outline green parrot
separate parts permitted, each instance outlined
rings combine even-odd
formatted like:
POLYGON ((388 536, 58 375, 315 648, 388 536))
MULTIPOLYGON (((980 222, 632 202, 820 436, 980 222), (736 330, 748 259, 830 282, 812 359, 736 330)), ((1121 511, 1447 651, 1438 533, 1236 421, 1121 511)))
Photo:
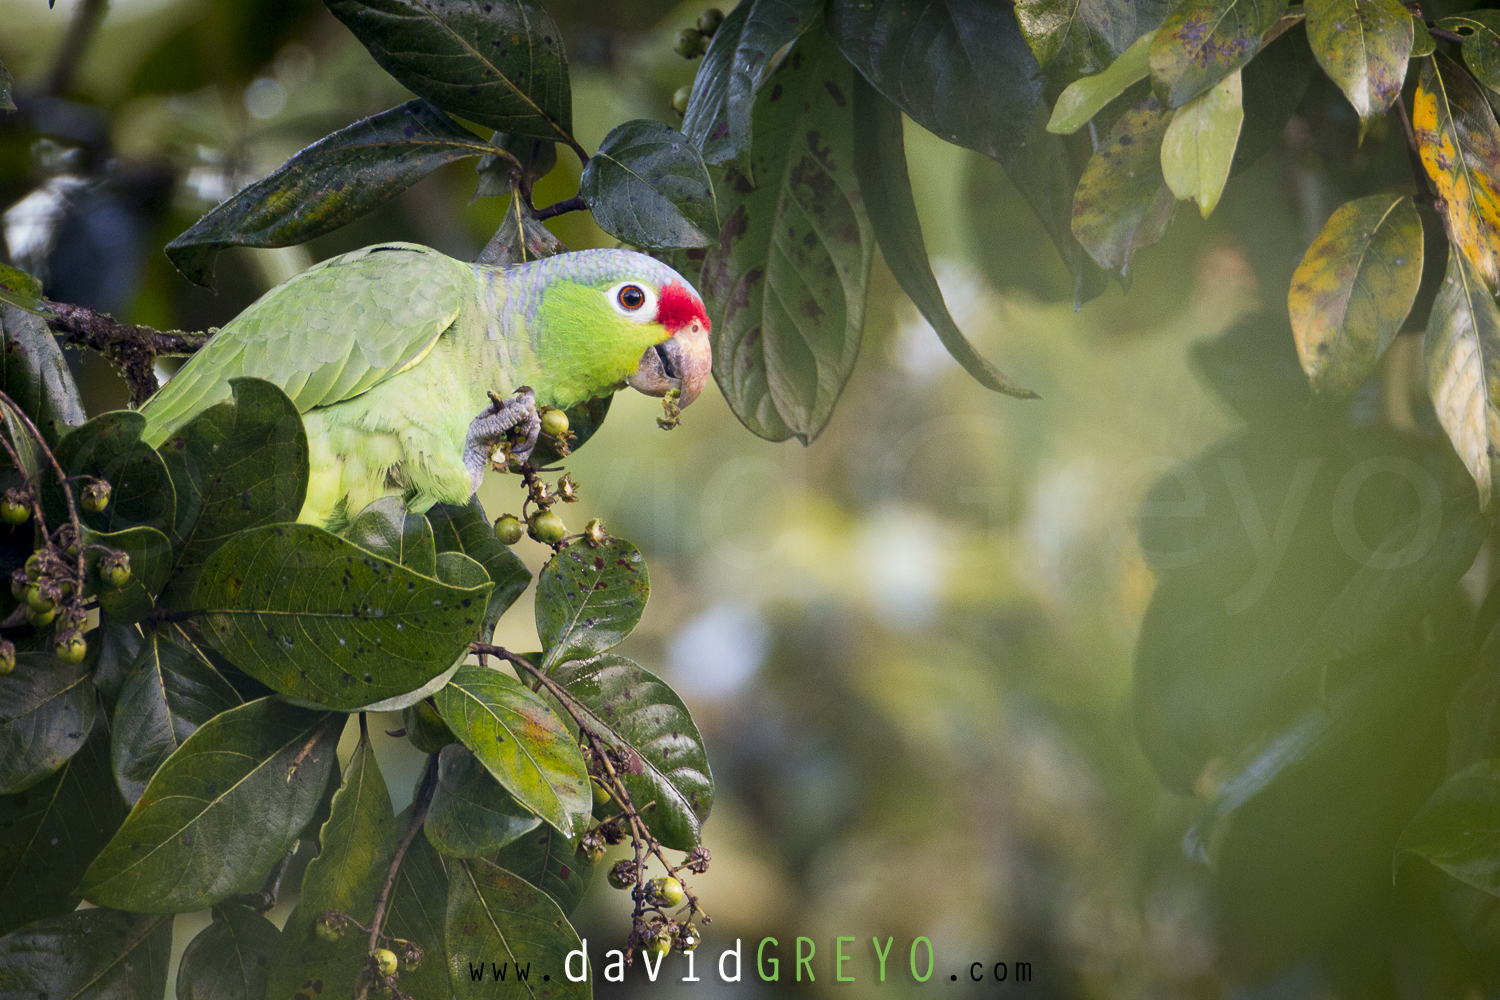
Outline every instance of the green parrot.
POLYGON ((249 375, 279 385, 302 413, 310 450, 310 481, 299 521, 335 529, 379 497, 399 494, 418 513, 437 503, 464 504, 478 488, 496 450, 514 428, 524 428, 525 442, 511 453, 528 457, 539 433, 538 405, 566 409, 629 385, 650 396, 679 392, 678 406, 687 406, 702 391, 710 371, 709 323, 701 297, 675 270, 641 253, 611 249, 572 252, 507 267, 465 263, 416 244, 392 243, 371 246, 322 262, 267 292, 222 329, 142 406, 148 444, 158 446, 198 412, 231 396, 230 379, 249 375))

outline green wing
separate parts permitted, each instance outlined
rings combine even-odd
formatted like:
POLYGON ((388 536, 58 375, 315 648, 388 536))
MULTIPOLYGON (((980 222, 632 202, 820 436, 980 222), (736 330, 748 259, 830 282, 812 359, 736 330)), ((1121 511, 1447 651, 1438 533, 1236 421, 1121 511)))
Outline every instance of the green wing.
POLYGON ((229 379, 248 376, 276 383, 303 412, 356 396, 422 360, 457 317, 473 280, 467 265, 432 250, 412 244, 393 243, 368 247, 321 263, 269 291, 216 334, 178 373, 141 408, 149 423, 145 438, 154 447, 194 414, 231 396, 229 379))

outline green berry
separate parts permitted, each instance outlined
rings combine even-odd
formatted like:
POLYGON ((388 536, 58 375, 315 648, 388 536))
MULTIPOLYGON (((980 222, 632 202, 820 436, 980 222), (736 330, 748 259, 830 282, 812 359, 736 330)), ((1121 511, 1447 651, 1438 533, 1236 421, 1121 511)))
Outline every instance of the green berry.
POLYGON ((7 676, 13 671, 16 664, 16 653, 14 644, 7 640, 0 640, 0 676, 7 676))
POLYGON ((33 584, 26 589, 25 596, 26 603, 30 609, 40 613, 54 609, 55 602, 50 595, 42 591, 40 586, 33 584))
POLYGON ((31 515, 31 510, 26 504, 13 500, 8 497, 0 501, 0 519, 10 526, 18 526, 27 522, 31 515))
POLYGON ((550 510, 544 510, 533 514, 530 521, 531 534, 536 540, 550 545, 559 543, 566 535, 567 531, 565 524, 559 516, 550 510))
POLYGON ((594 840, 589 840, 580 843, 576 853, 591 865, 596 864, 601 860, 605 852, 603 844, 594 840))
POLYGON ((646 945, 646 949, 649 953, 657 955, 664 955, 670 951, 672 947, 672 938, 670 934, 666 932, 662 932, 649 940, 646 945))
POLYGON ((340 940, 344 935, 344 931, 325 920, 321 919, 315 925, 316 934, 322 939, 326 941, 332 942, 340 940))
POLYGON ((607 874, 607 879, 610 885, 617 889, 630 889, 635 883, 635 866, 633 861, 624 860, 613 864, 607 874))
POLYGON ((83 510, 90 513, 100 513, 107 507, 111 494, 111 486, 105 481, 93 481, 83 488, 80 504, 83 510))
POLYGON ((101 581, 106 585, 112 588, 121 588, 131 579, 131 573, 128 554, 123 553, 109 555, 99 563, 99 573, 101 581))
POLYGON ((35 581, 41 577, 41 562, 39 553, 33 553, 27 560, 24 567, 25 574, 28 580, 35 581))
POLYGON ((691 85, 685 85, 675 90, 672 100, 672 108, 680 115, 685 115, 692 93, 692 89, 691 85))
POLYGON ((558 409, 548 409, 541 416, 541 432, 549 436, 555 438, 565 434, 569 429, 569 419, 565 411, 558 409))
POLYGON ((497 519, 495 523, 495 529, 497 536, 502 543, 508 545, 513 545, 520 540, 524 533, 524 530, 519 519, 512 515, 508 514, 497 519))
POLYGON ((55 648, 55 653, 58 659, 65 663, 72 664, 81 663, 87 654, 87 644, 81 635, 74 634, 58 642, 55 648))
POLYGON ((591 782, 593 802, 596 807, 601 806, 608 806, 612 801, 612 797, 609 791, 602 786, 591 782))
POLYGON ((380 948, 370 952, 370 956, 374 958, 379 974, 384 977, 394 975, 398 967, 398 960, 396 954, 389 949, 380 948))
POLYGON ((725 18, 724 12, 717 8, 709 8, 700 15, 697 22, 698 31, 706 36, 712 36, 723 22, 725 18))
POLYGON ((695 926, 691 923, 686 923, 680 926, 677 939, 677 945, 680 950, 686 952, 694 951, 701 942, 701 936, 695 926))
POLYGON ((669 908, 675 907, 681 904, 684 898, 683 886, 676 878, 669 876, 663 876, 654 879, 649 883, 648 892, 650 898, 659 905, 669 908))
POLYGON ((18 570, 13 573, 11 580, 11 591, 14 598, 18 601, 24 601, 26 592, 30 585, 30 583, 23 570, 18 570))
POLYGON ((686 59, 694 59, 705 51, 705 38, 702 32, 695 28, 691 27, 679 30, 673 50, 686 59))
POLYGON ((407 736, 415 748, 425 753, 438 753, 445 746, 457 740, 437 711, 427 700, 423 699, 403 711, 403 719, 407 736))
POLYGON ((25 615, 27 621, 35 627, 41 628, 51 624, 56 616, 57 612, 55 608, 40 612, 28 606, 25 615))

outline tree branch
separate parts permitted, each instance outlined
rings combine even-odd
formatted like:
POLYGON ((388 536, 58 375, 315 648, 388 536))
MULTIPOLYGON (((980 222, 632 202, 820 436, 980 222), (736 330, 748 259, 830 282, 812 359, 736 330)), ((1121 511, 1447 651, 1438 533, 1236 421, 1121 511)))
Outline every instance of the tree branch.
POLYGON ((107 0, 83 0, 76 7, 66 35, 58 51, 48 76, 45 92, 50 95, 60 96, 66 92, 78 63, 107 11, 108 5, 107 0))
POLYGON ((196 333, 177 331, 160 331, 147 327, 123 323, 106 314, 85 307, 48 300, 47 305, 54 314, 46 318, 47 325, 63 337, 64 343, 85 346, 103 355, 120 367, 129 385, 132 400, 137 406, 155 392, 157 385, 153 364, 158 355, 188 355, 201 348, 215 331, 196 333))
POLYGON ((543 220, 574 211, 586 209, 586 203, 581 196, 574 196, 535 211, 534 218, 538 220, 543 220))

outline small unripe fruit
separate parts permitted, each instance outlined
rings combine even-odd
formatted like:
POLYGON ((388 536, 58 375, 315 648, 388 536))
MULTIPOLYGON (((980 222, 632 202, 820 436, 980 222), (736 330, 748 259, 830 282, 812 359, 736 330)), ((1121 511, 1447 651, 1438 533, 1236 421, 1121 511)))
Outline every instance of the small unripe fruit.
POLYGON ((497 519, 495 523, 495 529, 497 537, 503 544, 513 545, 519 541, 525 532, 519 519, 512 515, 507 514, 497 519))
POLYGON ((674 46, 674 50, 685 59, 694 59, 705 51, 705 38, 703 33, 696 28, 685 28, 678 32, 674 46))
POLYGON ((18 601, 24 601, 26 592, 29 588, 30 582, 23 570, 16 570, 13 574, 11 580, 11 591, 14 598, 18 601))
POLYGON ((112 588, 118 588, 123 586, 129 581, 131 574, 128 554, 121 553, 108 556, 99 563, 99 573, 101 581, 106 585, 112 588))
POLYGON ((315 931, 320 938, 326 941, 333 942, 341 939, 347 930, 348 918, 338 910, 329 910, 321 914, 315 924, 315 931))
POLYGON ((25 615, 27 621, 35 627, 44 627, 51 624, 56 616, 57 612, 55 608, 40 612, 35 610, 28 606, 25 615))
POLYGON ((27 522, 32 514, 30 508, 25 504, 8 497, 0 501, 0 519, 10 526, 18 526, 27 522))
POLYGON ((691 923, 685 923, 679 927, 677 939, 677 947, 684 952, 694 951, 701 942, 701 936, 695 926, 691 923))
POLYGON ((340 940, 344 935, 344 931, 323 920, 319 920, 315 926, 316 935, 323 940, 331 942, 340 940))
POLYGON ((26 589, 25 598, 28 607, 32 610, 38 612, 49 611, 55 607, 55 603, 51 596, 46 593, 36 584, 32 584, 26 589))
POLYGON ((709 8, 700 15, 697 22, 697 28, 704 36, 712 36, 723 22, 725 17, 724 13, 719 8, 709 8))
POLYGON ((396 954, 389 949, 379 948, 369 953, 375 960, 378 972, 382 976, 389 976, 394 975, 398 967, 398 960, 396 954))
POLYGON ((532 537, 539 541, 549 545, 556 544, 566 536, 567 530, 565 524, 559 516, 550 510, 533 513, 530 523, 532 537))
POLYGON ((405 971, 411 971, 419 966, 424 956, 423 950, 415 944, 409 942, 404 945, 401 957, 401 968, 405 971))
POLYGON ((669 876, 664 876, 653 879, 648 885, 648 895, 651 900, 659 905, 669 908, 675 907, 681 904, 684 898, 683 886, 676 878, 669 876))
POLYGON ((58 659, 65 663, 72 664, 81 663, 87 654, 87 645, 82 636, 75 634, 63 640, 58 642, 55 648, 55 653, 58 659))
POLYGON ((541 432, 555 438, 569 431, 569 419, 565 411, 558 409, 548 409, 541 416, 541 432))
POLYGON ((82 509, 90 513, 100 513, 107 507, 111 494, 111 486, 105 481, 95 481, 86 485, 83 489, 80 501, 82 509))
POLYGON ((591 546, 597 547, 603 545, 608 538, 600 519, 595 518, 590 520, 587 524, 584 531, 585 538, 591 546))
POLYGON ((662 932, 649 940, 646 945, 646 949, 649 953, 657 955, 664 955, 671 950, 673 941, 671 935, 665 932, 662 932))
POLYGON ((604 857, 605 849, 601 842, 594 840, 588 840, 580 843, 576 853, 590 864, 596 864, 604 857))
POLYGON ((24 567, 25 574, 28 580, 34 581, 40 578, 41 574, 41 562, 39 554, 33 553, 27 560, 24 567))
POLYGON ((424 699, 403 710, 403 719, 407 735, 414 747, 425 753, 438 753, 445 746, 456 741, 456 738, 433 706, 424 699))
POLYGON ((635 885, 635 866, 633 861, 623 860, 614 864, 607 873, 607 879, 610 885, 617 889, 627 889, 635 885))
POLYGON ((0 676, 7 676, 13 671, 16 664, 16 653, 14 644, 7 640, 0 640, 0 676))
POLYGON ((595 806, 608 806, 612 801, 612 797, 609 791, 600 785, 591 783, 593 802, 595 806))
POLYGON ((680 115, 685 115, 692 93, 692 89, 691 85, 684 85, 675 91, 671 102, 674 110, 680 115))

